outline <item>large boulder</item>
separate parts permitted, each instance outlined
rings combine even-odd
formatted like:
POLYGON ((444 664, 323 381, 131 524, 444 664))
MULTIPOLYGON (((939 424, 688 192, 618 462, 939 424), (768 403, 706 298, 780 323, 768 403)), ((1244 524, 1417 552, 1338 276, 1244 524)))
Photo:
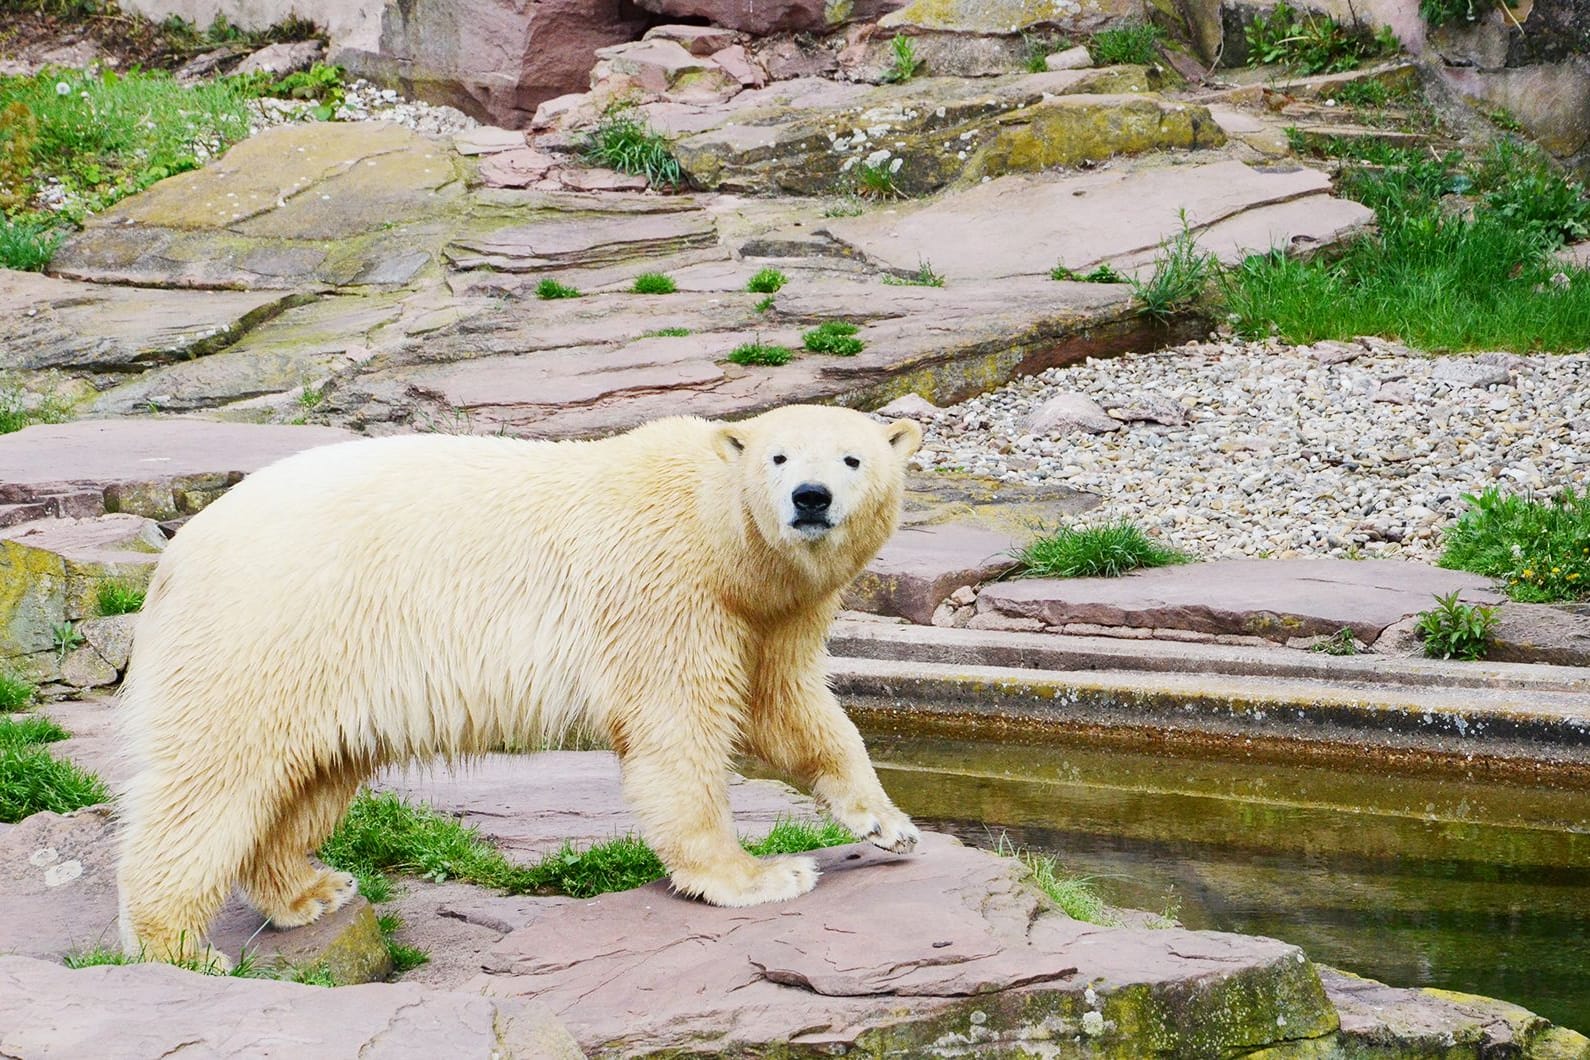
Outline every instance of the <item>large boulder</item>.
POLYGON ((492 124, 516 128, 527 124, 537 105, 548 98, 583 89, 597 48, 638 38, 646 25, 624 0, 542 0, 533 4, 502 0, 466 4, 457 0, 351 0, 305 7, 294 0, 129 0, 126 9, 158 22, 175 15, 205 27, 219 16, 244 29, 261 30, 295 15, 312 17, 327 33, 330 43, 328 59, 355 74, 396 87, 427 102, 451 105, 492 124))

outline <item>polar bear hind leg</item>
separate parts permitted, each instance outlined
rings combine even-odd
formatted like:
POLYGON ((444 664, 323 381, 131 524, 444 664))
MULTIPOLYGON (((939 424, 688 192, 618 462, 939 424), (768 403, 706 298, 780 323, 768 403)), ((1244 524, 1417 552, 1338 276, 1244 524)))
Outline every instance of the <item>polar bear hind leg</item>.
POLYGON ((279 929, 302 926, 342 907, 358 894, 357 882, 350 874, 327 869, 310 860, 310 853, 320 847, 343 817, 369 770, 343 765, 321 771, 289 797, 242 867, 241 882, 250 903, 279 929))

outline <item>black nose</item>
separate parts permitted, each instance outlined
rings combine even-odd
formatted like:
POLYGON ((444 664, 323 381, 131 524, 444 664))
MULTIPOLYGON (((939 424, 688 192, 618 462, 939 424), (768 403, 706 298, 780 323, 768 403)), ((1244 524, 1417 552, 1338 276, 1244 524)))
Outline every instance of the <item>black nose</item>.
POLYGON ((829 508, 833 496, 826 487, 812 483, 805 483, 796 487, 791 495, 796 512, 800 514, 822 514, 829 508))

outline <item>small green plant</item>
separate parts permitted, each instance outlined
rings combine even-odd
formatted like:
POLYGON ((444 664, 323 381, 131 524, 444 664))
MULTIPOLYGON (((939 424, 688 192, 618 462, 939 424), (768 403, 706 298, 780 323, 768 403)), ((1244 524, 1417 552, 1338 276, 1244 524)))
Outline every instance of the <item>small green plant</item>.
POLYGON ((836 320, 826 321, 802 334, 804 348, 813 352, 841 356, 853 356, 862 352, 865 347, 865 341, 855 337, 859 329, 852 323, 836 320))
POLYGON ((683 337, 692 334, 691 328, 680 326, 669 326, 646 332, 642 337, 683 337))
POLYGON ((1420 0, 1419 7, 1420 14, 1429 25, 1438 27, 1457 22, 1474 23, 1493 8, 1502 7, 1510 9, 1518 5, 1499 0, 1420 0))
POLYGON ((52 624, 51 629, 52 645, 58 656, 58 661, 63 661, 68 654, 84 643, 84 639, 72 622, 68 621, 52 624))
POLYGON ((1392 98, 1392 92, 1384 82, 1372 79, 1365 79, 1347 83, 1336 89, 1332 98, 1342 103, 1352 106, 1377 108, 1387 106, 1392 98))
POLYGON ((139 612, 145 603, 146 592, 144 588, 122 581, 112 580, 100 582, 96 587, 95 600, 97 612, 102 616, 113 616, 139 612))
POLYGON ((1120 923, 1094 888, 1090 877, 1073 875, 1064 871, 1055 858, 1015 846, 1004 834, 996 842, 995 853, 1017 859, 1030 870, 1034 884, 1065 913, 1074 920, 1106 926, 1115 926, 1120 923))
POLYGON ((1526 602, 1554 602, 1590 598, 1590 490, 1579 492, 1568 486, 1551 499, 1508 493, 1492 486, 1477 495, 1464 495, 1468 508, 1445 533, 1440 565, 1502 579, 1509 597, 1526 602))
POLYGON ((1328 15, 1311 12, 1299 12, 1282 0, 1267 14, 1257 15, 1244 32, 1249 50, 1249 65, 1281 64, 1305 74, 1344 72, 1358 67, 1364 60, 1397 52, 1397 39, 1388 32, 1373 33, 1363 26, 1343 27, 1328 15))
POLYGON ((769 295, 757 301, 754 305, 755 310, 760 313, 764 313, 773 309, 775 305, 775 295, 769 295))
POLYGON ((1309 649, 1313 652, 1335 656, 1354 656, 1360 654, 1358 642, 1352 630, 1345 627, 1333 634, 1320 640, 1309 649))
POLYGON ((746 290, 751 293, 772 294, 780 290, 788 281, 788 277, 782 272, 777 269, 769 267, 761 269, 747 283, 746 290))
POLYGON ((645 272, 636 276, 631 287, 632 293, 655 295, 670 294, 677 292, 677 284, 670 276, 657 272, 645 272))
POLYGON ((305 387, 300 391, 297 401, 300 407, 306 411, 312 411, 322 404, 326 396, 324 388, 305 387))
POLYGON ((730 352, 728 360, 736 364, 748 366, 781 366, 789 363, 793 356, 793 351, 787 347, 779 345, 765 344, 759 341, 740 345, 730 352))
POLYGON ((842 196, 823 208, 822 216, 826 218, 843 218, 859 216, 865 212, 865 204, 856 194, 842 196))
POLYGON ((8 218, 0 213, 0 267, 21 271, 43 271, 66 233, 64 229, 44 218, 8 218))
POLYGON ((540 281, 535 290, 537 297, 543 300, 569 299, 581 297, 581 292, 577 289, 548 278, 540 281))
POLYGON ((1049 273, 1050 278, 1057 281, 1071 281, 1095 283, 1121 284, 1130 282, 1128 277, 1120 273, 1107 263, 1102 263, 1088 272, 1080 275, 1062 265, 1056 265, 1049 273))
POLYGON ((1193 306, 1201 300, 1217 270, 1217 264, 1213 256, 1200 250, 1184 214, 1181 231, 1163 245, 1153 264, 1153 271, 1146 280, 1128 279, 1144 313, 1166 321, 1177 312, 1193 306))
POLYGON ((667 140, 634 114, 632 107, 620 106, 609 110, 593 130, 588 134, 581 147, 582 158, 589 163, 631 174, 643 175, 655 187, 679 187, 683 181, 682 171, 667 140))
POLYGON ((312 112, 318 120, 327 121, 332 119, 345 100, 345 71, 339 66, 316 63, 310 68, 280 77, 263 72, 227 78, 241 93, 253 97, 266 97, 317 102, 312 112))
POLYGON ((1143 22, 1132 22, 1101 31, 1093 36, 1089 48, 1089 52, 1097 65, 1104 66, 1128 64, 1137 65, 1150 65, 1156 63, 1158 56, 1156 46, 1163 33, 1158 26, 1143 22))
POLYGON ((894 176, 897 171, 892 164, 886 162, 875 164, 864 162, 855 168, 854 181, 856 194, 861 198, 875 200, 903 198, 903 193, 895 183, 894 176))
POLYGON ((1418 614, 1416 633, 1423 640, 1426 657, 1472 661, 1482 658, 1488 649, 1496 618, 1495 608, 1483 605, 1470 605, 1459 602, 1457 590, 1448 594, 1436 596, 1437 608, 1418 614))
POLYGON ((1062 528, 1039 537, 1026 546, 1017 556, 1023 575, 1035 577, 1115 577, 1136 569, 1159 567, 1189 562, 1191 557, 1153 541, 1135 525, 1123 520, 1094 527, 1062 528))
POLYGON ((1495 126, 1508 132, 1519 133, 1523 132, 1523 125, 1514 114, 1504 107, 1500 107, 1484 112, 1484 116, 1495 126))
POLYGON ((37 687, 31 682, 0 665, 0 713, 14 712, 28 707, 33 701, 37 693, 37 687))
POLYGON ((920 259, 917 270, 913 273, 902 276, 889 273, 883 274, 882 281, 885 285, 899 286, 922 286, 940 288, 945 287, 945 277, 934 270, 930 262, 920 259))
MULTIPOLYGON (((202 975, 255 979, 271 979, 332 988, 337 985, 325 965, 297 966, 270 968, 262 964, 253 952, 245 950, 234 965, 228 968, 213 956, 192 956, 174 964, 179 968, 202 975)), ((125 966, 145 963, 149 959, 144 955, 129 955, 118 949, 99 947, 93 949, 63 956, 64 966, 74 970, 102 966, 125 966)))
POLYGON ((35 813, 45 811, 63 813, 107 801, 110 794, 99 779, 71 764, 54 758, 42 745, 65 739, 70 735, 54 722, 40 717, 26 716, 19 718, 0 718, 0 823, 15 823, 35 813))
POLYGON ((38 423, 54 423, 63 421, 67 416, 67 408, 51 396, 40 398, 30 396, 20 385, 0 382, 0 434, 10 433, 38 423))
POLYGON ((892 55, 891 64, 883 75, 883 82, 888 83, 901 83, 911 80, 920 70, 923 64, 916 56, 913 39, 902 35, 895 35, 890 42, 892 55))
POLYGON ((395 914, 382 914, 377 916, 377 923, 385 946, 391 958, 394 976, 401 975, 428 962, 430 957, 424 950, 397 942, 395 938, 396 932, 404 926, 403 919, 395 914))
POLYGON ((1021 36, 1025 52, 1025 69, 1030 73, 1042 73, 1047 71, 1047 57, 1066 46, 1066 41, 1049 34, 1038 34, 1023 32, 1021 36))

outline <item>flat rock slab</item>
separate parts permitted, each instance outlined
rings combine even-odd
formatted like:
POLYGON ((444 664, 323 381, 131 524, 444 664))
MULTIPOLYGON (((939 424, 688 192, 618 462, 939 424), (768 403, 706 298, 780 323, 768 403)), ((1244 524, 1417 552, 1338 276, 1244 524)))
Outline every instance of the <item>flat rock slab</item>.
POLYGON ((1202 248, 1229 263, 1255 251, 1331 242, 1347 230, 1368 223, 1373 213, 1360 204, 1331 198, 1329 176, 1306 168, 1283 172, 1263 172, 1236 161, 1128 172, 1108 171, 1063 177, 1007 176, 916 208, 905 207, 829 222, 827 232, 870 260, 899 269, 913 269, 929 245, 934 267, 951 280, 1041 274, 1059 263, 1081 274, 1102 263, 1128 269, 1152 260, 1163 242, 1180 232, 1183 211, 1202 248), (1009 209, 1014 200, 1024 204, 1021 210, 1009 209))
POLYGON ((1037 620, 1051 627, 1070 624, 1187 630, 1211 634, 1255 635, 1283 642, 1289 638, 1333 634, 1347 627, 1361 640, 1371 644, 1387 626, 1434 606, 1434 596, 1455 591, 1468 603, 1498 603, 1503 599, 1482 576, 1393 560, 1290 559, 1217 561, 1139 571, 1119 578, 1023 579, 987 585, 978 598, 978 612, 1037 620))
POLYGON ((919 624, 929 624, 936 608, 960 586, 976 586, 1012 567, 1019 540, 1009 534, 960 521, 934 525, 901 527, 846 592, 846 607, 873 613, 903 617, 919 624))
MULTIPOLYGON (((63 815, 45 812, 32 815, 0 835, 0 952, 55 961, 101 949, 119 950, 117 889, 115 880, 116 828, 109 806, 99 805, 63 815)), ((217 948, 237 961, 246 950, 261 967, 323 968, 339 983, 367 982, 384 978, 392 967, 370 904, 361 898, 315 924, 287 931, 276 931, 238 898, 233 898, 218 916, 209 936, 217 948)))
POLYGON ((0 317, 8 322, 0 332, 0 369, 65 369, 68 375, 94 377, 99 373, 119 373, 196 357, 229 345, 248 330, 291 305, 291 298, 278 292, 187 292, 83 283, 31 273, 0 269, 0 317))
MULTIPOLYGON (((609 752, 547 752, 531 755, 489 754, 467 765, 385 771, 371 785, 426 804, 473 827, 515 861, 532 864, 569 842, 580 848, 640 831, 623 797, 617 758, 609 752)), ((817 815, 811 801, 780 782, 733 777, 729 789, 737 830, 744 836, 764 836, 780 819, 814 820, 817 815)))
POLYGON ((664 883, 567 905, 503 939, 485 958, 487 971, 466 987, 492 996, 540 1000, 558 1015, 592 1056, 756 1054, 774 1048, 787 1055, 828 1055, 854 1047, 873 1055, 933 1055, 950 1047, 983 1055, 1011 1055, 1055 1040, 1082 1039, 1105 1051, 1152 1040, 1168 1054, 1221 1055, 1330 1032, 1337 1025, 1314 970, 1299 950, 1272 940, 1199 932, 1095 927, 1043 910, 1021 864, 929 833, 920 854, 898 858, 862 844, 817 852, 824 875, 813 893, 786 904, 726 910, 672 896, 664 883))
POLYGON ((436 1057, 530 1060, 577 1060, 583 1055, 567 1031, 540 1005, 435 990, 415 984, 376 984, 334 990, 266 980, 201 975, 166 965, 103 966, 74 971, 44 960, 0 956, 0 1055, 52 1060, 91 1056, 108 1060, 142 1060, 182 1053, 198 1056, 298 1056, 432 1060, 436 1057))
POLYGON ((44 518, 7 526, 0 520, 0 656, 43 652, 54 647, 53 628, 63 622, 88 618, 97 614, 96 593, 101 582, 111 580, 144 586, 166 540, 154 521, 128 513, 83 518, 44 518))
POLYGON ((1497 609, 1497 620, 1486 655, 1487 660, 1541 663, 1563 666, 1590 667, 1590 603, 1552 605, 1508 602, 1497 609))
POLYGON ((354 439, 356 434, 338 428, 224 423, 196 419, 158 418, 146 419, 80 420, 61 424, 37 425, 0 437, 0 504, 36 501, 58 495, 85 495, 98 501, 97 510, 138 511, 153 518, 169 518, 192 505, 178 495, 223 489, 250 472, 306 448, 354 439))

